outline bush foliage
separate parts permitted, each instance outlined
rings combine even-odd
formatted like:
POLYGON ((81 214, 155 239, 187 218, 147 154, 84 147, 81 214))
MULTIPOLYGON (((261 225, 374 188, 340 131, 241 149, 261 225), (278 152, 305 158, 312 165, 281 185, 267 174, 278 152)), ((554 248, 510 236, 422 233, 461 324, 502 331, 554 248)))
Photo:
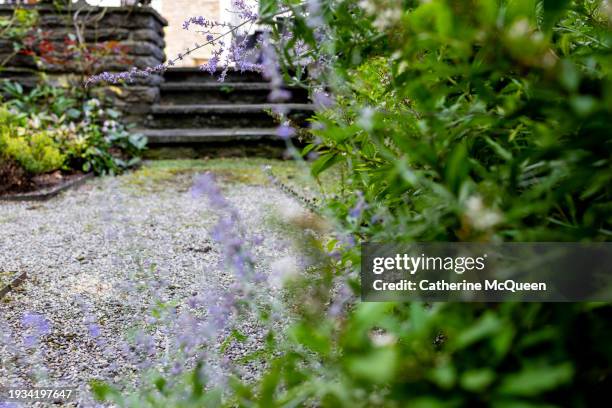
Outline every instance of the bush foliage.
POLYGON ((4 82, 2 90, 6 100, 0 108, 0 160, 16 162, 32 175, 59 170, 81 170, 87 172, 92 171, 98 174, 117 173, 139 161, 139 155, 146 145, 146 140, 143 136, 131 133, 120 121, 120 113, 94 98, 88 98, 78 90, 70 91, 64 88, 45 85, 40 85, 31 90, 25 90, 19 83, 4 82))
MULTIPOLYGON (((397 21, 388 21, 382 37, 366 11, 362 19, 333 21, 330 49, 347 50, 339 55, 336 84, 339 108, 319 114, 322 129, 314 132, 323 142, 314 147, 321 155, 314 165, 315 175, 334 163, 348 164, 350 191, 363 191, 371 207, 359 232, 370 237, 412 240, 493 240, 516 241, 603 240, 611 238, 611 150, 609 134, 611 100, 609 16, 599 9, 601 2, 581 2, 547 12, 546 3, 481 1, 473 3, 434 1, 397 14, 397 21), (367 222, 380 211, 379 223, 367 222), (378 41, 363 41, 359 38, 374 38, 378 41)), ((345 211, 351 206, 350 200, 342 199, 336 204, 345 211)))
MULTIPOLYGON (((608 304, 410 304, 341 302, 343 289, 358 291, 359 250, 355 243, 362 241, 608 241, 612 234, 612 147, 610 135, 612 104, 611 9, 606 1, 475 0, 471 1, 330 0, 310 2, 264 0, 260 4, 260 24, 267 27, 287 83, 307 85, 316 101, 329 92, 312 123, 313 138, 302 154, 317 157, 310 167, 316 177, 336 167, 343 173, 341 194, 324 199, 324 210, 342 230, 340 237, 325 244, 312 242, 322 255, 316 267, 287 287, 286 308, 293 313, 294 321, 284 333, 269 330, 264 349, 242 360, 266 362, 267 371, 258 382, 244 383, 233 377, 226 392, 210 387, 206 393, 199 366, 182 377, 155 373, 149 384, 127 397, 105 385, 95 384, 98 395, 124 406, 226 406, 419 407, 480 406, 513 407, 590 406, 605 400, 611 383, 612 348, 607 344, 612 332, 608 323, 612 310, 608 304)), ((270 318, 264 306, 261 322, 270 318)), ((241 339, 234 333, 226 341, 241 339)))

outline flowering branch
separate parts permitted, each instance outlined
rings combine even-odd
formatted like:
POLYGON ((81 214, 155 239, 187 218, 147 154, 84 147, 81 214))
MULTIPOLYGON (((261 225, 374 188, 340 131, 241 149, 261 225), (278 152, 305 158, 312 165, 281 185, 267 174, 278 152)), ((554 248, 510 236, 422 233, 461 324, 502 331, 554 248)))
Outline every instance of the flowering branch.
POLYGON ((91 77, 86 81, 85 86, 87 87, 100 82, 106 82, 115 84, 122 81, 132 82, 139 77, 147 77, 155 73, 163 74, 169 67, 173 66, 179 61, 183 60, 184 58, 192 53, 209 45, 213 45, 222 38, 231 34, 252 21, 247 20, 225 32, 209 40, 203 44, 196 44, 194 48, 188 50, 184 53, 178 54, 178 56, 173 59, 154 67, 148 67, 144 69, 139 69, 134 67, 129 71, 113 74, 114 73, 105 72, 91 77))

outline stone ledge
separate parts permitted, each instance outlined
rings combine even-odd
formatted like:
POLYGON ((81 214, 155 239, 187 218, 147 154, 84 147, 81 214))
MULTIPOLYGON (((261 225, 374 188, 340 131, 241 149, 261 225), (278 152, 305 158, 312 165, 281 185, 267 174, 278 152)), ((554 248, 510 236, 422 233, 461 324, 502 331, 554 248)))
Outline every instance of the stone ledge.
POLYGON ((222 128, 218 129, 210 128, 202 129, 139 129, 135 131, 144 134, 149 140, 149 144, 153 145, 158 144, 184 144, 228 141, 247 140, 262 140, 266 139, 273 140, 279 140, 275 128, 222 128))
MULTIPOLYGON (((102 7, 88 6, 86 7, 81 7, 82 12, 99 12, 106 8, 106 13, 137 14, 152 16, 158 23, 164 27, 168 25, 168 21, 152 7, 102 7)), ((32 9, 36 10, 41 14, 57 14, 58 10, 52 5, 14 5, 0 4, 0 14, 10 14, 15 8, 32 9)), ((76 8, 66 8, 59 11, 69 12, 73 12, 77 10, 76 8)))

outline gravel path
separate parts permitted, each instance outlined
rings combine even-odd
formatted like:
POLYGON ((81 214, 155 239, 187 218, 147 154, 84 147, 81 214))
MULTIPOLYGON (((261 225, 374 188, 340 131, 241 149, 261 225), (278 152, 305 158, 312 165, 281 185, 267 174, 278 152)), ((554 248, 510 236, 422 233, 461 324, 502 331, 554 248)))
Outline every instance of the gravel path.
MULTIPOLYGON (((95 379, 117 382, 138 371, 138 365, 122 357, 121 347, 131 328, 137 327, 150 319, 154 299, 183 302, 197 291, 201 295, 214 295, 229 288, 234 279, 232 273, 220 264, 220 249, 210 236, 218 216, 205 199, 194 199, 188 192, 194 176, 193 170, 160 174, 145 167, 134 174, 96 179, 77 189, 44 203, 0 203, 0 271, 27 271, 29 278, 22 288, 0 301, 0 386, 79 386, 79 406, 92 406, 93 402, 87 390, 90 380, 95 379), (42 337, 39 346, 27 349, 23 318, 26 313, 42 314, 52 324, 50 333, 42 337)), ((296 204, 270 185, 226 182, 221 178, 224 194, 239 211, 248 233, 266 237, 255 251, 257 268, 267 274, 270 263, 292 253, 291 245, 278 229, 269 228, 274 209, 296 208, 296 204)), ((262 337, 255 327, 244 327, 249 339, 243 347, 257 347, 262 337)))

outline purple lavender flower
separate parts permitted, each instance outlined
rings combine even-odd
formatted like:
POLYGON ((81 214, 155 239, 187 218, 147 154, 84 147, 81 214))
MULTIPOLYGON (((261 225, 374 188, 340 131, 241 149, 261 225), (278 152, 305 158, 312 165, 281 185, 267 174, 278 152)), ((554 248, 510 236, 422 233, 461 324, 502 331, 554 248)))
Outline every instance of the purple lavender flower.
POLYGON ((353 208, 349 210, 349 217, 356 219, 360 219, 363 212, 368 206, 365 200, 365 198, 363 192, 359 191, 357 191, 357 195, 358 197, 357 202, 353 208))
POLYGON ((354 296, 354 295, 350 287, 345 283, 343 283, 336 294, 328 311, 329 316, 334 318, 339 316, 342 312, 346 306, 354 296))
POLYGON ((306 5, 308 14, 307 19, 307 25, 312 28, 318 27, 324 24, 322 16, 322 11, 321 4, 320 0, 308 0, 306 5))
POLYGON ((198 198, 204 195, 209 199, 209 201, 214 208, 221 209, 227 208, 228 203, 222 194, 220 189, 217 185, 214 177, 212 173, 208 172, 196 177, 193 185, 191 189, 191 194, 193 198, 198 198))
POLYGON ((101 330, 99 325, 97 324, 90 324, 88 327, 88 331, 90 336, 95 339, 99 337, 101 334, 101 330))
POLYGON ((209 307, 207 311, 208 318, 214 326, 218 329, 222 328, 227 324, 229 312, 226 309, 220 305, 216 304, 209 307))
POLYGON ((224 24, 217 21, 209 20, 202 16, 196 16, 188 19, 183 22, 183 29, 188 30, 192 24, 194 25, 210 29, 219 26, 224 26, 224 24))
POLYGON ((275 104, 272 110, 274 113, 282 117, 284 117, 289 113, 289 109, 287 105, 285 104, 275 104))
POLYGON ((28 329, 32 329, 35 330, 42 335, 47 334, 51 330, 51 326, 49 322, 43 315, 34 313, 26 312, 23 316, 21 321, 22 325, 28 329))
POLYGON ((294 136, 295 136, 296 132, 294 128, 286 124, 283 124, 277 128, 276 133, 281 139, 287 140, 294 136))
POLYGON ((328 93, 322 90, 316 90, 313 94, 313 101, 314 103, 316 108, 321 109, 326 109, 330 107, 335 103, 328 93))
POLYGON ((289 100, 290 100, 292 95, 290 91, 281 88, 277 88, 272 90, 269 95, 268 98, 271 102, 283 102, 289 100))
POLYGON ((254 12, 250 6, 245 3, 245 0, 232 0, 232 7, 236 10, 238 14, 241 19, 253 21, 258 19, 258 14, 254 12))
POLYGON ((229 67, 226 66, 221 72, 219 75, 218 80, 220 82, 224 82, 228 72, 229 67))
POLYGON ((21 322, 22 325, 28 334, 24 338, 24 342, 27 347, 32 347, 38 344, 40 337, 50 333, 51 329, 51 324, 43 315, 35 313, 27 312, 23 316, 21 322))
POLYGON ((219 63, 219 57, 216 55, 214 55, 209 59, 208 63, 202 67, 212 75, 213 74, 217 71, 218 61, 219 63))
POLYGON ((238 224, 238 213, 223 196, 211 173, 206 173, 197 177, 191 191, 193 197, 207 196, 210 203, 213 208, 224 211, 225 215, 218 222, 213 229, 212 234, 213 239, 221 245, 224 259, 226 264, 234 269, 237 276, 241 278, 247 277, 251 277, 254 263, 251 255, 247 249, 238 224))
POLYGON ((140 351, 150 356, 154 355, 156 351, 155 341, 154 341, 153 337, 141 331, 140 331, 135 335, 136 348, 140 351))
POLYGON ((177 339, 179 346, 183 348, 186 352, 190 352, 196 349, 198 345, 202 343, 205 338, 208 337, 205 332, 203 323, 199 318, 188 312, 183 312, 176 318, 176 327, 181 329, 177 331, 179 333, 177 339))
POLYGON ((173 364, 171 369, 170 372, 171 375, 176 376, 180 375, 183 371, 183 366, 179 361, 175 361, 173 364))
POLYGON ((308 161, 313 161, 319 158, 320 156, 318 152, 310 151, 306 157, 308 161))
MULTIPOLYGON (((232 43, 228 55, 222 58, 225 46, 223 41, 217 41, 218 38, 235 33, 238 28, 248 22, 255 22, 259 16, 245 0, 233 0, 231 5, 238 17, 244 21, 236 26, 208 19, 202 16, 191 17, 183 22, 183 29, 189 30, 192 24, 206 29, 202 32, 206 37, 207 43, 203 44, 196 43, 194 48, 188 49, 183 53, 179 53, 176 58, 169 60, 165 63, 153 68, 139 69, 135 67, 128 71, 117 73, 104 72, 91 77, 86 81, 85 86, 90 86, 101 82, 117 84, 125 82, 130 83, 134 82, 136 78, 147 77, 155 73, 161 74, 171 66, 174 66, 176 62, 184 59, 193 52, 207 44, 211 44, 218 46, 208 64, 200 68, 214 74, 220 65, 224 67, 219 76, 219 81, 223 82, 227 73, 227 67, 233 63, 239 71, 262 71, 261 65, 254 62, 259 55, 255 55, 257 47, 250 48, 247 35, 242 41, 232 43), (229 27, 228 31, 224 33, 216 33, 210 30, 216 27, 229 27)), ((280 87, 282 81, 275 80, 275 87, 280 87)))
POLYGON ((117 73, 104 72, 90 77, 85 83, 86 87, 102 82, 117 84, 116 83, 124 82, 133 83, 138 78, 146 78, 154 73, 161 74, 167 70, 168 66, 174 65, 174 61, 170 61, 166 64, 160 64, 154 67, 148 67, 144 69, 140 69, 133 67, 128 71, 117 73))
POLYGON ((225 264, 233 268, 237 276, 242 279, 250 275, 252 271, 254 263, 250 254, 245 246, 245 241, 239 236, 239 232, 235 221, 237 217, 235 211, 231 211, 229 216, 223 217, 213 229, 212 236, 222 247, 225 264))

